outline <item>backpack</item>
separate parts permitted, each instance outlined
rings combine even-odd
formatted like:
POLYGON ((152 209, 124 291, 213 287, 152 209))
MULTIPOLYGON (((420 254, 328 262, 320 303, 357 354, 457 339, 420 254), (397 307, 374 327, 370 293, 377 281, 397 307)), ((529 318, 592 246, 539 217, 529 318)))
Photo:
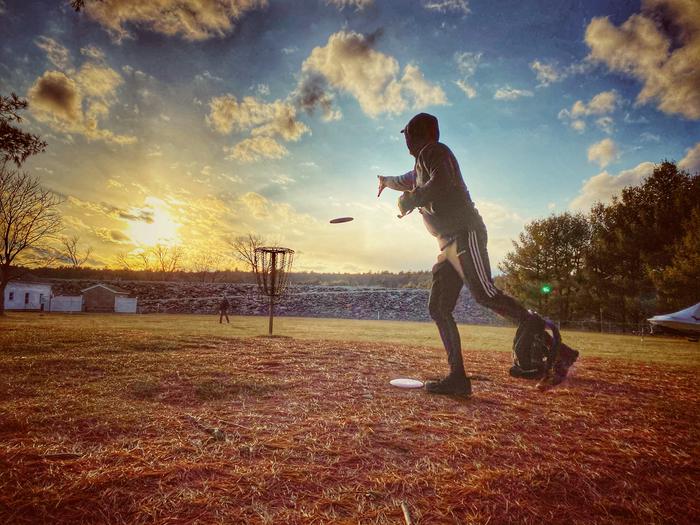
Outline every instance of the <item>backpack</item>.
MULTIPOLYGON (((538 315, 531 312, 527 319, 520 324, 513 340, 513 365, 510 369, 510 376, 528 379, 540 379, 549 377, 555 364, 561 361, 559 354, 561 346, 561 336, 555 324, 551 321, 544 319, 538 315), (547 334, 548 328, 552 335, 547 334)), ((578 352, 569 348, 569 352, 575 352, 578 358, 578 352)))

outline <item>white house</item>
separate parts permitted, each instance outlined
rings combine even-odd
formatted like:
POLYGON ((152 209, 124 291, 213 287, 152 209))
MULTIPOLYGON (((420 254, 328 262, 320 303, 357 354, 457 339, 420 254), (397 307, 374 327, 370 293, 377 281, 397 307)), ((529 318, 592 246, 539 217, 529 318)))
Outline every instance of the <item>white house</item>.
POLYGON ((52 292, 52 288, 50 284, 34 282, 10 281, 5 288, 4 297, 4 307, 8 310, 20 310, 49 311, 52 292))

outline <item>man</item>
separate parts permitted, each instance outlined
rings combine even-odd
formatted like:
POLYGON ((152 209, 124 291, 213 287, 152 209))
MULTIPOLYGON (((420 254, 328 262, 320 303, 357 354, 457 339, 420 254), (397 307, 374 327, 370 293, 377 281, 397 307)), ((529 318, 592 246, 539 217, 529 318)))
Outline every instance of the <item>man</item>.
POLYGON ((222 324, 223 317, 225 316, 228 325, 229 323, 229 318, 227 314, 227 311, 229 307, 229 303, 227 298, 224 295, 223 299, 220 304, 219 308, 220 318, 219 322, 222 324))
POLYGON ((429 304, 430 316, 435 322, 447 354, 450 371, 449 375, 440 381, 428 381, 425 388, 431 393, 467 396, 471 395, 471 384, 465 373, 461 349, 460 335, 452 313, 464 283, 468 286, 474 299, 480 304, 520 325, 536 317, 514 299, 496 288, 492 280, 487 249, 487 233, 485 225, 472 200, 461 174, 456 158, 447 146, 439 142, 439 129, 437 117, 421 112, 412 118, 402 131, 410 154, 416 159, 414 169, 403 175, 395 177, 379 176, 379 196, 386 187, 403 192, 399 199, 400 218, 417 208, 422 215, 427 230, 437 238, 440 254, 432 271, 433 275, 429 304))

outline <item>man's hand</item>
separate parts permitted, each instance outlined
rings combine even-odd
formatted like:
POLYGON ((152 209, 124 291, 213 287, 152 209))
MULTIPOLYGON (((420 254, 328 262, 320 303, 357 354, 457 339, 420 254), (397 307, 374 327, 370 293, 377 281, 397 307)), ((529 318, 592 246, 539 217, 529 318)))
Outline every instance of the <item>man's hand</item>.
POLYGON ((401 194, 398 200, 398 205, 400 213, 397 218, 401 218, 408 214, 416 207, 415 202, 415 196, 412 192, 406 191, 401 194))
POLYGON ((377 176, 379 185, 378 188, 378 192, 377 197, 381 197, 380 196, 383 190, 387 187, 386 182, 386 177, 379 175, 377 176))

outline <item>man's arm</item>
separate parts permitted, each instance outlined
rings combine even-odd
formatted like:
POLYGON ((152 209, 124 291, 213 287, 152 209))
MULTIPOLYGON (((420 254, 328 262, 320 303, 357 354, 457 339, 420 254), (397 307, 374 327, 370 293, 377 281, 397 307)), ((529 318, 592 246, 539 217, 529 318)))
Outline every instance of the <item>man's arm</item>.
POLYGON ((416 177, 414 169, 400 176, 391 176, 387 177, 383 176, 378 176, 379 182, 378 198, 386 187, 399 191, 407 191, 412 190, 415 186, 416 177))

